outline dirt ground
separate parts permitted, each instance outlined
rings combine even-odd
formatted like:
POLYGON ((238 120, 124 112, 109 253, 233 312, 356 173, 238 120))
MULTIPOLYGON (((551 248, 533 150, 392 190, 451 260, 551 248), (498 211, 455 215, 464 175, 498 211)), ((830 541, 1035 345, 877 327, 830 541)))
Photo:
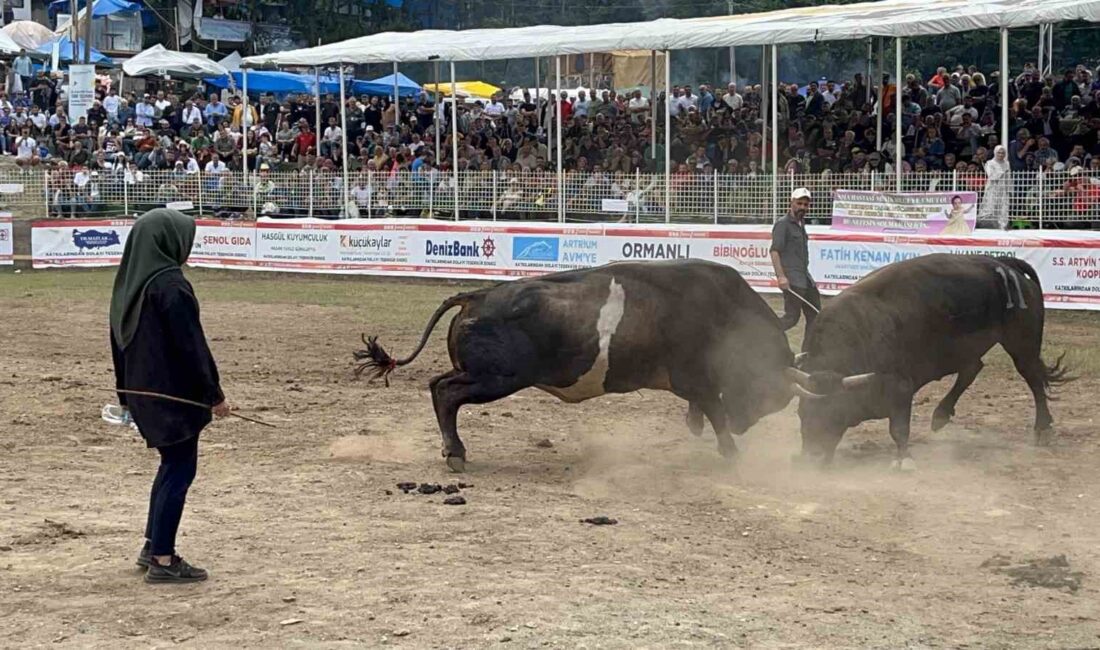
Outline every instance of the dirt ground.
POLYGON ((627 648, 728 647, 931 648, 1100 648, 1100 442, 1095 423, 1100 315, 1049 313, 1047 351, 1067 350, 1081 377, 1052 406, 1059 436, 1048 449, 1031 445, 1031 396, 1000 350, 987 356, 987 368, 960 403, 956 420, 941 432, 929 433, 930 412, 948 384, 932 385, 919 396, 914 425, 916 472, 902 475, 888 469, 893 446, 882 421, 848 432, 831 472, 792 469, 788 456, 800 446, 794 406, 763 421, 738 441, 743 454, 735 467, 720 459, 711 433, 694 439, 683 426, 684 403, 652 390, 567 406, 536 390, 462 413, 459 426, 470 454, 467 474, 450 475, 442 460, 426 381, 447 366, 443 336, 437 335, 417 363, 396 373, 391 388, 352 380, 350 355, 362 331, 378 333, 394 353, 410 351, 438 300, 459 290, 449 284, 191 271, 226 392, 241 411, 279 424, 277 431, 234 420, 215 423, 203 434, 199 472, 182 525, 181 553, 213 574, 207 583, 184 586, 145 586, 135 565, 156 458, 133 432, 106 424, 98 417, 112 383, 106 321, 111 271, 4 272, 0 282, 0 647, 188 647, 627 648), (443 505, 444 494, 404 494, 397 482, 465 483, 466 505, 443 505), (592 526, 578 520, 602 514, 618 525, 592 526))

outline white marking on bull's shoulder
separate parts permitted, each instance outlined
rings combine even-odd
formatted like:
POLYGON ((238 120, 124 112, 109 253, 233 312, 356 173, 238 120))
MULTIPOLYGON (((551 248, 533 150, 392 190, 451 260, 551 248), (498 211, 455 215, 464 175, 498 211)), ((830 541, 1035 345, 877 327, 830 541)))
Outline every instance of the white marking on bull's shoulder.
POLYGON ((611 341, 622 319, 625 309, 625 290, 613 277, 610 283, 608 296, 600 311, 597 323, 598 345, 598 352, 592 366, 572 385, 565 387, 537 386, 567 402, 578 402, 605 394, 604 384, 609 368, 609 356, 611 341))

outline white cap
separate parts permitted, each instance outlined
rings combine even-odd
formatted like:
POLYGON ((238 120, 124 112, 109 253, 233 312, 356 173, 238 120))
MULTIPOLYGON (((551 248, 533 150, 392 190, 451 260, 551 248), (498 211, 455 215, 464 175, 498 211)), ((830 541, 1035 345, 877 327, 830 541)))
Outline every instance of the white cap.
POLYGON ((808 199, 811 198, 811 193, 808 189, 804 187, 800 187, 793 190, 791 194, 791 199, 794 200, 804 198, 808 199))

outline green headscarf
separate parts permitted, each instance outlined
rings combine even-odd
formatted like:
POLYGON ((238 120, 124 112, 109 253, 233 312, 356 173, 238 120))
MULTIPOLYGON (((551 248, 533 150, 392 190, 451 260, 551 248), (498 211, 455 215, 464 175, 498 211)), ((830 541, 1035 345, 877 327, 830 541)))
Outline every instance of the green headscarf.
POLYGON ((119 347, 125 349, 132 340, 138 325, 147 286, 157 276, 163 272, 181 267, 189 257, 197 228, 193 219, 178 211, 164 208, 156 208, 139 217, 132 228, 126 243, 120 267, 115 278, 110 309, 110 323, 112 333, 119 347))

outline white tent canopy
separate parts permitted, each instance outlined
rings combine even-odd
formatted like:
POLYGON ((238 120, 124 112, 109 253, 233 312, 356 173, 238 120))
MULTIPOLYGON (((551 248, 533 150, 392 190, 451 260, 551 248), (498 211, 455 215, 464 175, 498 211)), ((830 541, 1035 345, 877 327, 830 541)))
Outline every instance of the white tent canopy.
POLYGON ((166 74, 193 77, 220 77, 228 74, 227 69, 219 63, 211 60, 202 54, 188 53, 168 50, 161 45, 157 44, 122 63, 123 71, 129 76, 162 75, 166 74))
POLYGON ((35 50, 44 44, 54 40, 56 36, 51 30, 37 22, 26 20, 21 20, 5 25, 0 32, 8 36, 21 47, 31 51, 35 50))
POLYGON ((241 68, 242 57, 238 51, 235 51, 230 54, 219 61, 219 63, 231 72, 238 72, 241 68))
POLYGON ((0 52, 11 54, 15 54, 19 53, 21 49, 26 49, 21 46, 9 35, 1 31, 0 32, 0 52))
POLYGON ((1006 27, 1015 28, 1074 20, 1100 22, 1100 0, 884 0, 877 2, 797 8, 762 13, 687 19, 663 19, 647 22, 564 27, 552 26, 454 31, 426 30, 409 33, 387 32, 315 47, 244 58, 245 65, 315 66, 348 63, 414 62, 431 60, 474 61, 527 58, 628 50, 670 50, 857 39, 873 36, 910 37, 1006 27))

